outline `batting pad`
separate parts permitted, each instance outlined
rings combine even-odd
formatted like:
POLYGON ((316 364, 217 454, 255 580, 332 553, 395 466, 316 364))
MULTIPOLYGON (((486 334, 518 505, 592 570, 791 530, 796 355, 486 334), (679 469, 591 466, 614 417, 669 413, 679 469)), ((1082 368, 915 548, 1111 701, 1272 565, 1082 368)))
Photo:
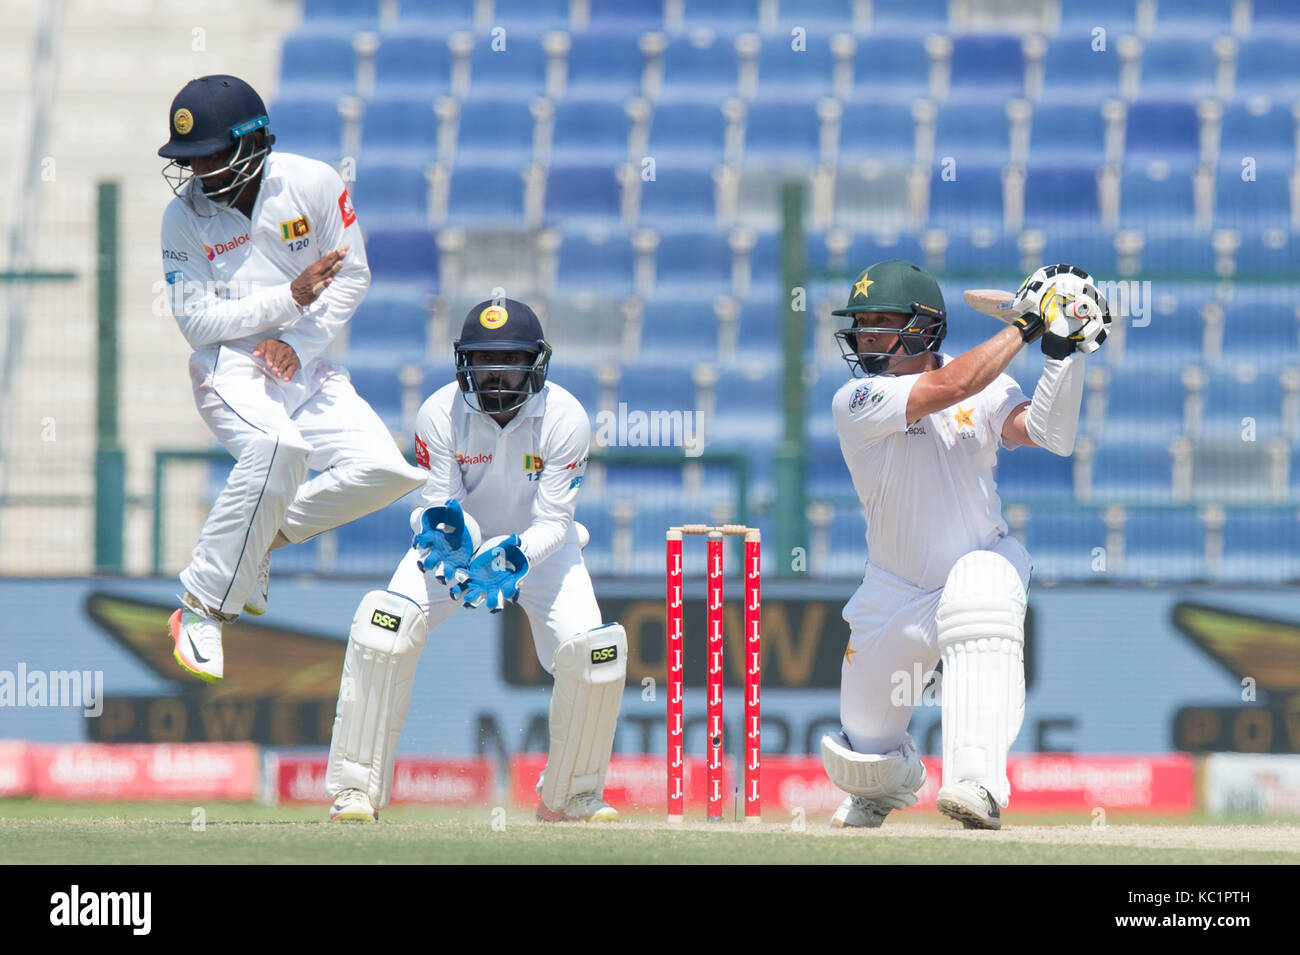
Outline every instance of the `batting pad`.
POLYGON ((957 560, 947 579, 935 619, 943 667, 942 708, 943 776, 945 786, 967 779, 982 785, 1004 808, 1009 804, 1010 784, 1006 774, 1006 756, 1023 722, 1025 696, 1023 650, 1026 597, 1019 575, 1009 561, 992 551, 974 551, 957 560))
POLYGON ((582 793, 602 794, 611 753, 625 681, 627 646, 625 631, 620 624, 613 623, 586 632, 561 643, 555 654, 555 680, 550 709, 550 748, 542 785, 542 802, 552 811, 562 811, 572 796, 582 793))
POLYGON ((417 603, 390 591, 375 590, 365 594, 354 617, 345 656, 343 674, 332 735, 326 779, 326 793, 332 798, 344 789, 355 788, 367 793, 375 809, 384 809, 390 798, 399 736, 409 708, 416 665, 427 638, 427 622, 417 603))
POLYGON ((821 746, 824 765, 828 776, 834 785, 850 794, 872 798, 888 803, 899 809, 904 809, 916 804, 916 793, 926 781, 926 770, 913 745, 910 737, 897 749, 885 754, 860 754, 853 751, 843 731, 823 736, 821 746))

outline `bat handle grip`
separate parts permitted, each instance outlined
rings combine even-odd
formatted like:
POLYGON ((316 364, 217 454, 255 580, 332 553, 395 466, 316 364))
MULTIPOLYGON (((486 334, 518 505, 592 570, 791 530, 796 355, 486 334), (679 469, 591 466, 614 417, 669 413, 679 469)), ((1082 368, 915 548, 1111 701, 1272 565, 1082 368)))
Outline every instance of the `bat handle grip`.
POLYGON ((1078 298, 1071 302, 1066 308, 1066 313, 1069 318, 1086 321, 1094 316, 1094 307, 1092 302, 1085 298, 1078 298))

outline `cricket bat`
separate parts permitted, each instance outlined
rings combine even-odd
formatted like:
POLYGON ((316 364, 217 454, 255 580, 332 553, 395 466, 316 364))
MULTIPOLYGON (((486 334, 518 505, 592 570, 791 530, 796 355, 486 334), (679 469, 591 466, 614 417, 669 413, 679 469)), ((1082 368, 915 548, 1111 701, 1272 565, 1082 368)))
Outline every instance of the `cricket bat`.
POLYGON ((1009 324, 1013 322, 1017 315, 1011 308, 1011 304, 1014 298, 1014 294, 1006 291, 993 289, 975 289, 964 291, 963 296, 966 303, 975 310, 983 314, 991 316, 1009 324))

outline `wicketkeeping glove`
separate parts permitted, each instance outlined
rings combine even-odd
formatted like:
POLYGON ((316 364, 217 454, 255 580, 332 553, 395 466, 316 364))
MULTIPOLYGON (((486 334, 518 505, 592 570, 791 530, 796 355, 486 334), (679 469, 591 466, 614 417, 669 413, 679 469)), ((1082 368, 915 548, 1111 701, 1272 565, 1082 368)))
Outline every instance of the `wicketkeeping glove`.
POLYGON ((519 586, 529 570, 527 557, 520 548, 518 535, 496 537, 483 543, 471 561, 467 579, 456 583, 450 590, 451 598, 461 600, 465 607, 474 608, 485 604, 492 613, 499 613, 507 600, 518 600, 519 586))
POLYGON ((468 578, 468 569, 480 539, 479 527, 471 515, 464 513, 458 501, 449 498, 444 505, 426 508, 422 513, 418 511, 412 515, 412 524, 416 525, 412 546, 419 554, 417 565, 421 571, 432 572, 440 583, 447 583, 449 577, 456 583, 468 578))

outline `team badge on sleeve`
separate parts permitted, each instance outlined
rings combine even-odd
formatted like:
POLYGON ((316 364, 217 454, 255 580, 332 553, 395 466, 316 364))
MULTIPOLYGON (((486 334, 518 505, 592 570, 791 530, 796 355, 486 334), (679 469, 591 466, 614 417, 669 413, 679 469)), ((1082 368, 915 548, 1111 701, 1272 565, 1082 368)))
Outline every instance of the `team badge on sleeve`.
POLYGON ((338 198, 338 202, 344 226, 347 227, 355 223, 356 217, 349 194, 346 187, 338 198))
POLYGON ((849 412, 857 412, 866 406, 868 402, 877 403, 882 400, 883 396, 880 392, 874 392, 871 384, 867 383, 858 386, 851 397, 849 404, 849 412))
POLYGON ((290 221, 280 223, 282 238, 284 241, 288 241, 305 236, 311 231, 310 225, 305 215, 290 221))

